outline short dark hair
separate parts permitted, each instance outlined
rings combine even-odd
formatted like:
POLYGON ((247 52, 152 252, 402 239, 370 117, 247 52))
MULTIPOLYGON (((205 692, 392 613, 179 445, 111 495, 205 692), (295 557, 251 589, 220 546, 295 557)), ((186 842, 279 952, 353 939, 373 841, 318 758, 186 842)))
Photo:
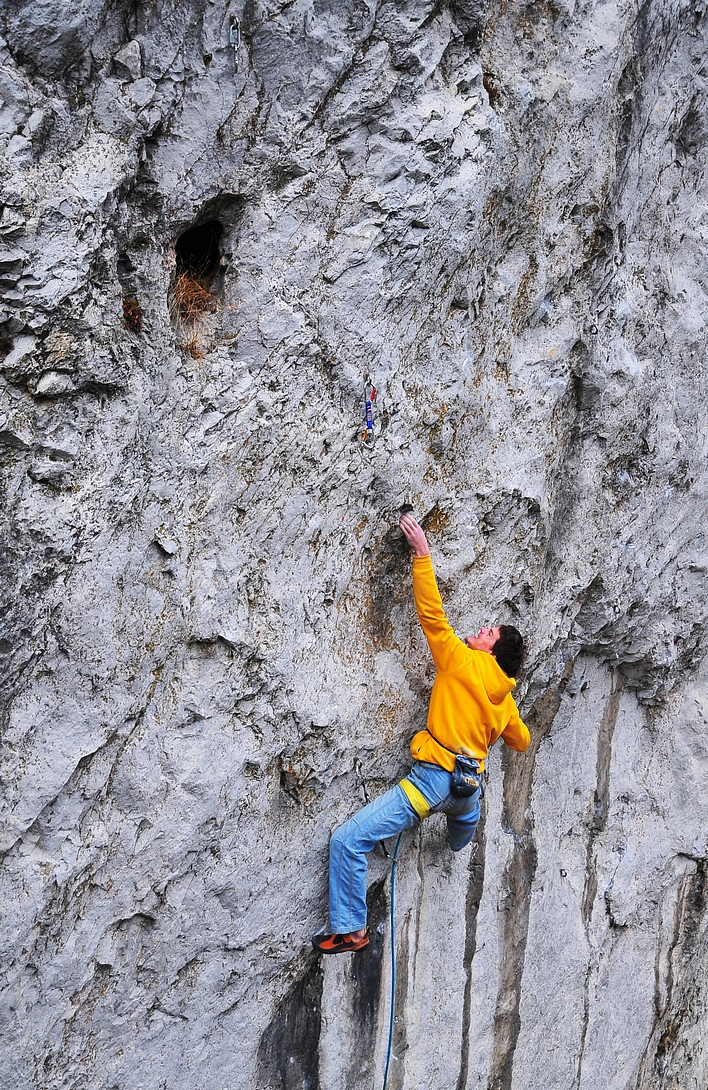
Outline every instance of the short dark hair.
POLYGON ((510 677, 515 678, 522 662, 524 651, 524 642, 522 636, 514 626, 508 625, 500 625, 500 635, 492 649, 492 653, 495 657, 500 668, 510 677))

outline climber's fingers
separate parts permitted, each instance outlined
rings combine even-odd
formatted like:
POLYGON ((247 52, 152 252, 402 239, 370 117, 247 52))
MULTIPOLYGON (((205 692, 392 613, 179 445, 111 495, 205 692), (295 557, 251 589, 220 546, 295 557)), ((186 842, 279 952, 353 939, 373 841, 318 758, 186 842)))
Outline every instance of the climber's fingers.
POLYGON ((427 539, 424 532, 415 518, 411 515, 407 513, 400 516, 399 522, 399 526, 411 547, 420 555, 425 555, 428 551, 427 539))

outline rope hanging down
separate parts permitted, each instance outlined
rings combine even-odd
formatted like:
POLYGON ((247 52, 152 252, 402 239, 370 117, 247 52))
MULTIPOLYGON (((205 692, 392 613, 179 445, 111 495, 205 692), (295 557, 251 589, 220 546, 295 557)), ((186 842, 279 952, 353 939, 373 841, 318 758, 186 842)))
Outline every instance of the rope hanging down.
POLYGON ((389 1030, 387 1052, 382 1090, 386 1090, 389 1068, 392 1052, 392 1042, 394 1021, 395 988, 396 978, 395 941, 394 923, 395 909, 395 872, 401 838, 403 834, 399 833, 396 843, 393 857, 391 875, 390 920, 391 975, 389 1030))
MULTIPOLYGON (((391 977, 391 991, 388 1044, 383 1084, 382 1090, 386 1090, 389 1068, 392 1052, 392 1043, 394 1020, 395 986, 396 971, 395 950, 395 878, 396 866, 401 839, 403 834, 399 833, 392 858, 391 881, 390 914, 391 977)), ((360 761, 358 758, 355 762, 355 772, 357 780, 363 791, 365 803, 369 804, 370 800, 360 761)), ((380 843, 386 858, 390 857, 385 842, 381 839, 380 843)))
POLYGON ((362 441, 363 445, 370 448, 373 447, 375 440, 373 422, 373 410, 372 406, 376 396, 376 389, 371 380, 370 376, 367 376, 364 386, 365 400, 365 410, 366 428, 363 434, 362 441))

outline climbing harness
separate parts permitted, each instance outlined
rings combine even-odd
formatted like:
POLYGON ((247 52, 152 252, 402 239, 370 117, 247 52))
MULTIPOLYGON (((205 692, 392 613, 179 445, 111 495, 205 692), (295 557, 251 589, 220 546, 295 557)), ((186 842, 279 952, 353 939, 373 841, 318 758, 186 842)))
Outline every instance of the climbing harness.
POLYGON ((234 51, 234 69, 237 73, 239 69, 239 52, 241 44, 241 26, 239 18, 233 17, 229 29, 229 43, 234 51))
POLYGON ((395 985, 396 964, 395 959, 395 934, 394 930, 395 918, 395 876, 396 866, 402 833, 399 833, 395 846, 392 863, 391 879, 390 915, 391 976, 389 1030, 386 1060, 382 1090, 386 1090, 390 1061, 392 1053, 392 1042, 394 1022, 395 985))
POLYGON ((406 795, 421 822, 431 814, 431 807, 423 795, 413 783, 408 778, 404 778, 398 783, 406 795))
POLYGON ((375 440, 373 422, 373 411, 372 407, 376 396, 376 389, 371 380, 370 376, 367 376, 364 386, 365 400, 365 417, 366 425, 365 430, 362 436, 362 444, 369 448, 373 448, 375 440))

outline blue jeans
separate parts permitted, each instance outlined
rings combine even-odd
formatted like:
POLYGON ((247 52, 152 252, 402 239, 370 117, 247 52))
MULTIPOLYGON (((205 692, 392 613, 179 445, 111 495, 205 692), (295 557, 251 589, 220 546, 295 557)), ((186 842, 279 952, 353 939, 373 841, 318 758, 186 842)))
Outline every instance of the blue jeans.
MULTIPOLYGON (((333 932, 343 934, 362 929, 366 924, 367 914, 366 897, 367 855, 380 840, 394 836, 416 824, 419 819, 401 786, 397 785, 366 806, 333 833, 330 843, 329 886, 330 921, 333 932)), ((457 852, 472 840, 480 813, 480 791, 467 798, 458 798, 450 794, 451 774, 437 765, 417 761, 407 778, 416 786, 434 811, 446 813, 450 847, 457 852)))

